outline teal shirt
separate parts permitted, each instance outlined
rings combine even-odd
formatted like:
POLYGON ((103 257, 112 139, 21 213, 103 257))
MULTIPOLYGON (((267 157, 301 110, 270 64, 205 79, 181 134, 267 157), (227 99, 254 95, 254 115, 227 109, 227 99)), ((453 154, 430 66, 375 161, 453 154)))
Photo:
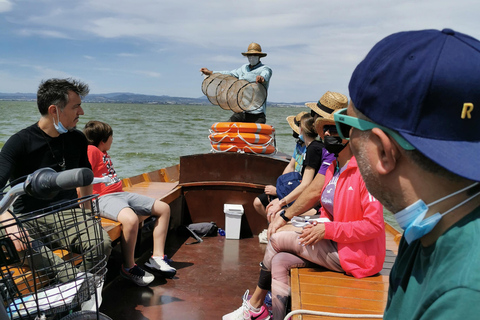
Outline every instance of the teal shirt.
POLYGON ((480 206, 454 225, 437 240, 435 244, 424 248, 418 239, 408 245, 403 237, 400 243, 399 252, 391 272, 387 306, 384 315, 384 319, 480 319, 480 206))
MULTIPOLYGON (((271 75, 272 77, 272 71, 270 67, 266 66, 260 62, 254 68, 250 68, 250 64, 246 64, 237 69, 230 71, 213 71, 213 73, 218 73, 227 74, 235 77, 241 80, 245 80, 249 82, 256 82, 256 78, 259 74, 261 76, 266 80, 263 84, 268 91, 271 75)), ((266 113, 266 100, 260 108, 253 110, 248 112, 252 114, 266 113)))

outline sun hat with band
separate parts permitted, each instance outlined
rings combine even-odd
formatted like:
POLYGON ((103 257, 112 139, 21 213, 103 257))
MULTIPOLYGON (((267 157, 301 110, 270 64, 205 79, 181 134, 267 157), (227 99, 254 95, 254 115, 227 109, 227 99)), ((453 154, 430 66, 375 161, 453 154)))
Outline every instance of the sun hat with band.
POLYGON ((267 53, 263 53, 260 45, 257 43, 252 42, 248 47, 247 50, 247 52, 243 52, 242 55, 244 56, 253 55, 257 55, 261 57, 263 57, 267 56, 267 53))
POLYGON ((304 104, 311 109, 316 113, 322 117, 329 118, 333 119, 333 112, 339 109, 346 108, 348 104, 348 98, 344 95, 340 93, 327 91, 320 99, 318 102, 309 102, 304 104))
POLYGON ((420 152, 430 159, 453 173, 471 180, 480 181, 480 165, 478 158, 480 154, 480 43, 477 39, 450 29, 439 30, 425 30, 396 33, 385 38, 375 45, 354 71, 349 84, 350 97, 355 107, 374 122, 396 131, 420 152))
POLYGON ((308 113, 304 111, 299 113, 295 116, 288 116, 286 119, 288 123, 292 129, 295 133, 300 134, 299 131, 299 126, 298 126, 303 115, 308 114, 308 113))

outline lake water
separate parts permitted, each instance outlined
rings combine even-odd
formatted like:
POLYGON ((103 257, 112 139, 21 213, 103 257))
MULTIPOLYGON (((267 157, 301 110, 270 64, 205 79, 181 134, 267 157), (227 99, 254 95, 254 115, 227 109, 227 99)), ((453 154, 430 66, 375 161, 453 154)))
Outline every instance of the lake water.
MULTIPOLYGON (((232 113, 213 105, 167 105, 96 103, 82 103, 85 115, 80 117, 78 128, 82 129, 88 120, 97 120, 105 122, 112 126, 114 133, 114 139, 110 152, 116 171, 120 178, 128 177, 178 164, 180 156, 210 152, 211 148, 208 136, 211 125, 216 122, 226 121, 232 113)), ((0 149, 12 134, 36 122, 40 117, 35 101, 0 101, 0 149)), ((292 155, 295 141, 292 137, 292 130, 286 120, 286 116, 295 115, 302 111, 311 112, 308 107, 267 107, 267 123, 275 127, 276 131, 275 137, 278 151, 292 155)), ((386 219, 396 225, 394 219, 387 214, 386 219)))
MULTIPOLYGON (((123 178, 178 164, 180 156, 210 152, 211 148, 208 137, 210 128, 213 123, 227 120, 232 113, 213 105, 167 105, 95 103, 82 103, 85 115, 81 116, 77 128, 82 129, 88 120, 97 120, 105 122, 112 126, 114 133, 114 138, 112 146, 109 152, 111 156, 118 175, 123 178)), ((35 102, 17 101, 0 101, 0 148, 11 135, 39 120, 40 116, 35 102)), ((292 131, 286 120, 287 116, 310 110, 306 107, 301 108, 289 107, 272 107, 267 109, 267 123, 275 127, 277 147, 279 151, 289 154, 293 154, 294 140, 292 136, 292 131)))

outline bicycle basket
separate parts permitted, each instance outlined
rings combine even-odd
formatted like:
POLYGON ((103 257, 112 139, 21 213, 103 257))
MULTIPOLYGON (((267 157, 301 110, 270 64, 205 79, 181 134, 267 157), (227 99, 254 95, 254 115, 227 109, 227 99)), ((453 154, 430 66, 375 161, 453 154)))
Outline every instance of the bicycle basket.
POLYGON ((104 250, 103 230, 96 209, 97 195, 68 201, 37 211, 21 214, 0 224, 0 271, 2 278, 0 282, 0 291, 9 319, 33 319, 38 315, 43 314, 47 316, 61 314, 65 311, 79 309, 81 304, 96 294, 96 288, 100 286, 106 272, 106 256, 104 250), (22 247, 22 251, 17 251, 15 244, 22 247), (92 210, 84 209, 91 206, 92 210), (15 227, 17 232, 12 232, 15 227))

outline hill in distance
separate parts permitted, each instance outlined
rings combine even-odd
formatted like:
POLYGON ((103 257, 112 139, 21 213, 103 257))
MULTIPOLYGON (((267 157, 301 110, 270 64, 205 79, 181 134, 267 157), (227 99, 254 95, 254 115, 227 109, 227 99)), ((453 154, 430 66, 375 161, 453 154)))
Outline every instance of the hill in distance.
MULTIPOLYGON (((82 101, 89 103, 121 103, 144 104, 167 104, 190 105, 212 105, 205 95, 198 98, 174 97, 163 95, 159 96, 153 95, 148 95, 129 93, 123 93, 118 93, 94 94, 90 94, 82 101)), ((36 94, 32 93, 0 93, 0 100, 29 101, 36 101, 36 94)), ((272 102, 267 102, 269 106, 297 106, 301 107, 305 106, 305 102, 292 103, 272 102)))

